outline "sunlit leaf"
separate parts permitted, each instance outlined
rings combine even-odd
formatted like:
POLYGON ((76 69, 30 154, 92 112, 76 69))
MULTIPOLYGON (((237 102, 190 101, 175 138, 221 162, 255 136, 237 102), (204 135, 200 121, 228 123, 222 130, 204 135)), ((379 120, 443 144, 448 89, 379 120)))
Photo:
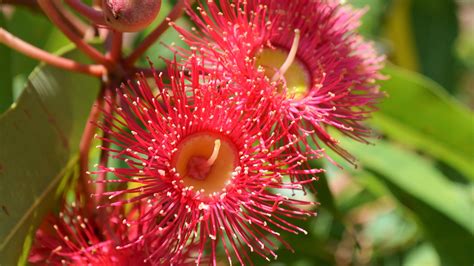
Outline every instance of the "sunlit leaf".
POLYGON ((374 114, 374 119, 370 122, 390 138, 394 139, 401 143, 409 145, 445 162, 464 174, 474 180, 474 114, 452 98, 437 84, 421 75, 392 66, 387 66, 384 71, 390 78, 382 83, 382 89, 389 93, 389 97, 380 104, 380 111, 374 114))
MULTIPOLYGON (((54 206, 55 199, 58 195, 57 188, 62 178, 77 158, 77 154, 80 137, 92 104, 98 92, 99 85, 97 79, 48 66, 42 65, 33 72, 24 91, 14 106, 0 117, 0 232, 0 265, 15 265, 23 250, 25 238, 29 237, 25 243, 26 251, 31 240, 31 234, 40 221, 43 215, 54 206)), ((76 52, 69 54, 74 58, 83 58, 76 52)))

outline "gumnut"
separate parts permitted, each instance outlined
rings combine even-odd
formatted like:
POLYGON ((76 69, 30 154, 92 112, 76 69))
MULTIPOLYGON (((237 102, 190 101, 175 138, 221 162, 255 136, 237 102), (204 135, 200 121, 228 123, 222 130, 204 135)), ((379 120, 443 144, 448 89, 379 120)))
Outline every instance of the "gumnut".
POLYGON ((161 0, 102 0, 102 6, 106 22, 114 30, 122 32, 134 32, 142 30, 154 21, 158 14, 161 6, 161 0))

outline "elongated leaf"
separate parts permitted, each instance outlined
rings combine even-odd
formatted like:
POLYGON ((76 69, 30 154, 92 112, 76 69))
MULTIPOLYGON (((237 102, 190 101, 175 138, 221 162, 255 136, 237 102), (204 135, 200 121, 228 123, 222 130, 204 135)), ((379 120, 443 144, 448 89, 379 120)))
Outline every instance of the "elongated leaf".
MULTIPOLYGON (((5 28, 16 36, 40 48, 50 52, 56 51, 71 42, 61 33, 61 31, 52 24, 47 17, 39 12, 31 12, 30 10, 26 10, 22 8, 14 9, 13 15, 5 20, 5 28), (32 30, 32 25, 34 25, 34 30, 32 30)), ((14 63, 11 67, 14 75, 23 74, 28 75, 35 67, 39 62, 20 53, 15 52, 13 56, 13 61, 14 63)))
POLYGON ((419 57, 420 69, 422 73, 444 86, 449 91, 455 91, 457 78, 460 69, 456 61, 455 49, 454 49, 459 31, 456 0, 439 0, 435 1, 429 0, 411 0, 410 10, 411 25, 417 50, 417 54, 419 57))
POLYGON ((381 110, 374 115, 374 119, 371 121, 373 125, 380 128, 383 133, 400 142, 421 150, 447 163, 474 181, 474 114, 447 95, 439 85, 420 75, 392 66, 387 66, 384 72, 391 77, 382 83, 382 87, 390 95, 380 106, 381 110))
MULTIPOLYGON (((48 18, 39 12, 35 12, 22 8, 15 8, 13 13, 6 16, 0 15, 0 26, 27 42, 47 51, 52 52, 56 51, 71 42, 55 27, 49 22, 48 18), (32 30, 32 25, 34 25, 34 30, 32 30)), ((0 43, 0 56, 2 64, 0 66, 1 73, 0 74, 1 79, 0 86, 0 114, 8 108, 2 108, 2 102, 5 102, 7 107, 15 100, 15 96, 19 95, 24 87, 24 83, 29 75, 39 62, 7 47, 0 43), (8 54, 4 54, 2 50, 8 51, 8 54), (9 97, 1 97, 6 94, 9 97)))
POLYGON ((357 157, 359 158, 363 167, 376 173, 399 201, 406 207, 411 209, 422 225, 427 235, 439 253, 444 265, 471 265, 474 261, 470 247, 474 240, 473 236, 474 230, 472 220, 472 203, 467 192, 461 190, 453 183, 448 180, 428 161, 421 157, 385 142, 380 141, 374 146, 369 146, 351 141, 344 141, 345 147, 357 157))
MULTIPOLYGON (((0 78, 1 84, 5 84, 0 86, 0 114, 6 110, 9 107, 13 100, 13 98, 11 86, 12 82, 11 63, 11 50, 7 47, 3 45, 0 45, 0 56, 1 60, 0 69, 0 78)), ((4 14, 0 11, 0 27, 4 26, 6 22, 4 14)))
MULTIPOLYGON (((33 72, 24 91, 15 105, 0 117, 0 265, 15 265, 22 251, 23 246, 27 247, 31 240, 31 235, 45 213, 53 207, 58 185, 77 154, 80 137, 93 101, 97 95, 99 86, 97 79, 48 66, 42 65, 33 72)), ((82 58, 76 51, 69 55, 75 59, 82 58)))
POLYGON ((412 23, 410 14, 411 0, 399 0, 395 1, 391 1, 389 12, 386 15, 386 22, 384 23, 384 31, 387 38, 389 39, 391 48, 389 55, 392 61, 398 65, 410 70, 417 71, 419 70, 419 60, 416 49, 416 42, 413 35, 412 23))

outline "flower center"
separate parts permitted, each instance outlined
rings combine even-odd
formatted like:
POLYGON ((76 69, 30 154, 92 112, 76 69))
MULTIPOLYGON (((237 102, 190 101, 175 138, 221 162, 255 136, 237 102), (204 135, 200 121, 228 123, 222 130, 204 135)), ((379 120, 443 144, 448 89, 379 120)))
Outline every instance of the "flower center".
POLYGON ((178 146, 178 150, 173 161, 173 165, 181 177, 186 187, 192 187, 198 191, 204 190, 204 193, 211 194, 221 191, 231 179, 232 173, 237 165, 238 152, 234 144, 226 137, 214 133, 207 132, 203 133, 196 133, 184 139, 178 146))
POLYGON ((256 64, 262 67, 265 71, 265 75, 274 82, 279 82, 280 84, 279 90, 282 92, 286 89, 286 93, 288 97, 294 97, 294 99, 299 99, 304 98, 311 85, 309 72, 304 64, 296 58, 296 55, 300 38, 300 31, 295 29, 295 34, 293 42, 289 51, 281 48, 263 48, 261 52, 257 55, 256 64))

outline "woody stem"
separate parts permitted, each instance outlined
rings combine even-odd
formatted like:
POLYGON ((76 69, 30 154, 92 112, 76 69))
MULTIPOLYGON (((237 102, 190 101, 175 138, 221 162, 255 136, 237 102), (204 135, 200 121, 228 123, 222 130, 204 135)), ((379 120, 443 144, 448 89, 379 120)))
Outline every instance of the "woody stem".
POLYGON ((21 6, 27 7, 34 11, 40 11, 41 13, 41 10, 38 5, 36 0, 2 0, 1 3, 2 4, 8 4, 12 5, 21 6))
POLYGON ((0 43, 3 43, 9 47, 22 53, 32 58, 39 60, 57 67, 72 71, 88 74, 94 76, 101 76, 106 73, 106 69, 101 65, 88 65, 79 63, 70 59, 65 58, 61 57, 51 54, 28 43, 14 36, 2 28, 0 28, 0 43))
POLYGON ((94 48, 88 44, 83 40, 81 36, 76 35, 68 25, 63 20, 60 15, 54 7, 53 3, 49 0, 38 0, 38 3, 45 13, 50 19, 78 48, 86 54, 93 60, 98 63, 102 64, 108 68, 111 68, 112 64, 107 58, 94 48))
POLYGON ((121 32, 115 31, 111 31, 111 36, 112 34, 111 40, 111 44, 110 51, 107 55, 107 57, 111 59, 113 62, 117 62, 121 59, 122 53, 123 37, 123 33, 121 32))
POLYGON ((62 19, 66 23, 71 27, 75 30, 74 31, 82 37, 84 37, 88 29, 88 25, 78 18, 74 13, 70 12, 70 10, 66 9, 62 3, 62 0, 53 0, 54 7, 55 7, 57 11, 60 15, 62 19))
POLYGON ((66 3, 72 8, 95 24, 98 25, 105 25, 105 21, 102 12, 95 9, 86 4, 79 0, 65 0, 66 3))

